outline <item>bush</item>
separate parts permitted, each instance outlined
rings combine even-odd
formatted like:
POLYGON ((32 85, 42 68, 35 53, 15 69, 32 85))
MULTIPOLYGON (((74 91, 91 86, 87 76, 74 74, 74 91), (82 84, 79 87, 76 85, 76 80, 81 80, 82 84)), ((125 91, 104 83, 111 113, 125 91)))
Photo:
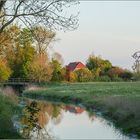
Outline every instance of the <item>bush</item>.
POLYGON ((91 81, 92 74, 90 70, 86 68, 82 68, 82 69, 77 70, 74 72, 76 75, 78 83, 79 82, 86 82, 91 81))
POLYGON ((63 78, 61 73, 62 71, 62 67, 60 63, 56 60, 52 59, 51 65, 52 63, 52 69, 53 69, 51 81, 53 81, 57 82, 62 81, 62 77, 63 78))
POLYGON ((120 75, 121 78, 125 80, 131 80, 132 76, 133 78, 133 73, 129 71, 126 71, 120 75))
POLYGON ((140 73, 134 73, 132 78, 130 79, 136 81, 140 81, 140 73))
POLYGON ((70 72, 69 75, 69 81, 72 82, 76 82, 77 80, 77 76, 74 72, 70 72))
POLYGON ((108 71, 108 76, 112 79, 116 78, 116 79, 121 76, 124 72, 125 71, 121 68, 117 67, 114 67, 108 71))
POLYGON ((116 82, 120 82, 124 80, 123 79, 117 76, 114 76, 114 78, 113 76, 111 80, 116 82))
POLYGON ((100 81, 106 82, 110 82, 111 80, 109 76, 101 76, 97 79, 100 81))

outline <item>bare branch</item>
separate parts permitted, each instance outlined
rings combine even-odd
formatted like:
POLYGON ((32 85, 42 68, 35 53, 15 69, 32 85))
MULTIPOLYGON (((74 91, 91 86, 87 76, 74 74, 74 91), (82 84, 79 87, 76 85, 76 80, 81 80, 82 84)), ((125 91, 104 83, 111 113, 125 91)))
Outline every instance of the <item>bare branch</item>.
POLYGON ((135 62, 133 66, 132 65, 132 69, 138 73, 140 73, 140 51, 136 52, 131 56, 135 59, 135 62))
POLYGON ((0 29, 0 34, 4 29, 6 27, 14 21, 17 16, 18 10, 20 6, 23 2, 25 0, 21 0, 17 6, 15 10, 15 13, 13 17, 7 22, 3 25, 2 26, 0 29))
POLYGON ((3 5, 2 0, 0 0, 0 6, 2 6, 1 9, 5 8, 5 10, 4 12, 0 14, 0 33, 9 25, 16 20, 20 19, 24 25, 26 22, 26 26, 31 26, 33 27, 38 25, 42 25, 52 30, 56 29, 61 30, 59 29, 69 30, 73 30, 77 28, 78 27, 78 23, 77 14, 76 16, 70 15, 65 15, 65 11, 72 5, 78 4, 78 1, 76 0, 52 0, 48 1, 44 0, 14 0, 12 1, 8 0, 4 0, 5 3, 3 5), (1 22, 3 18, 5 19, 5 23, 3 24, 1 24, 1 22))

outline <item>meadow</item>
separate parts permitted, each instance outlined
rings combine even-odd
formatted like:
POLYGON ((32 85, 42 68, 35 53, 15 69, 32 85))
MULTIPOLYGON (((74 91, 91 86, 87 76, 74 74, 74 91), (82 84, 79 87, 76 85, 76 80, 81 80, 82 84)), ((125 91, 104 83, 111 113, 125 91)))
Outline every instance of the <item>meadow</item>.
POLYGON ((99 111, 108 119, 109 119, 114 123, 116 127, 121 128, 124 133, 129 134, 137 135, 140 139, 140 110, 139 112, 140 104, 140 82, 94 82, 88 83, 52 83, 48 84, 40 85, 40 87, 35 89, 28 89, 24 91, 23 95, 30 98, 48 100, 65 102, 66 103, 72 103, 84 106, 85 107, 89 110, 93 111, 94 110, 99 111))

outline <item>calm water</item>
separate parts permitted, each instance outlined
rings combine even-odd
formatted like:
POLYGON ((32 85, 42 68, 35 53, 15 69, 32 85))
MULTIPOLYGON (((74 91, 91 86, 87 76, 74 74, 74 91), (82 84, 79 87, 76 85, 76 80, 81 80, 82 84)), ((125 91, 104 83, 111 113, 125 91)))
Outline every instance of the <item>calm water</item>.
POLYGON ((88 112, 84 109, 83 108, 74 106, 75 105, 56 104, 48 102, 41 102, 31 101, 27 100, 23 109, 23 111, 21 116, 20 117, 15 115, 13 118, 14 122, 14 124, 19 133, 25 138, 38 139, 91 139, 130 139, 130 138, 122 134, 119 130, 115 129, 115 128, 112 123, 109 122, 102 117, 96 113, 92 112, 88 112))

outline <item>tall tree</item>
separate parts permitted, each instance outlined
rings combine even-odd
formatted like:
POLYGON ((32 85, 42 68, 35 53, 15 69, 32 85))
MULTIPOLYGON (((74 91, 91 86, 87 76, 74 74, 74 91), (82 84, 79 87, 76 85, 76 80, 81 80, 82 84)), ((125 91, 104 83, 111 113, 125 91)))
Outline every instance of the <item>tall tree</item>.
POLYGON ((62 29, 68 30, 66 29, 72 30, 77 28, 78 22, 77 15, 72 15, 74 14, 68 15, 66 15, 66 9, 72 5, 79 3, 77 0, 11 0, 0 0, 0 33, 2 33, 4 29, 16 20, 18 20, 22 22, 25 25, 29 27, 33 27, 37 25, 41 25, 45 26, 50 29, 62 29))
POLYGON ((52 59, 52 63, 51 61, 52 67, 53 68, 52 79, 50 80, 55 81, 61 81, 63 78, 61 72, 62 74, 62 68, 61 64, 57 61, 58 60, 52 59))
POLYGON ((13 25, 6 29, 0 36, 3 39, 1 40, 0 41, 0 56, 7 60, 8 65, 9 65, 12 70, 12 77, 25 77, 23 78, 27 77, 28 73, 27 66, 28 68, 28 65, 32 60, 35 53, 35 49, 33 47, 32 37, 30 32, 29 30, 24 28, 22 29, 15 25, 13 25))
POLYGON ((34 27, 32 30, 33 41, 34 41, 36 48, 36 50, 38 54, 42 54, 46 52, 50 43, 54 41, 55 41, 55 33, 49 30, 44 27, 40 26, 36 26, 38 27, 34 27))
POLYGON ((31 62, 28 68, 29 68, 29 74, 28 76, 29 78, 34 80, 38 82, 43 82, 50 81, 52 77, 52 67, 50 63, 46 54, 39 54, 33 59, 32 64, 31 62))

